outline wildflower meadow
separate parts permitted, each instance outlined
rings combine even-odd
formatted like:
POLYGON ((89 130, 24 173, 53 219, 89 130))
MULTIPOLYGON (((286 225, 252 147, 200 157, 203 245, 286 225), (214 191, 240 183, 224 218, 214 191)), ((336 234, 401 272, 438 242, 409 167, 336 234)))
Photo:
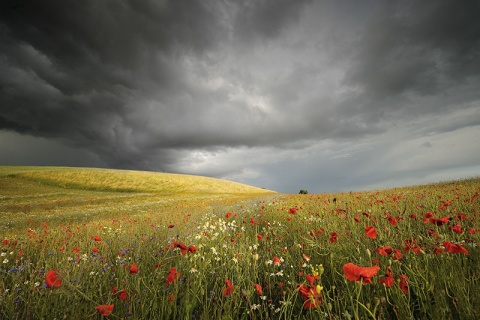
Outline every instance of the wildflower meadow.
POLYGON ((228 189, 209 193, 197 186, 205 181, 197 180, 195 192, 180 187, 167 195, 163 189, 149 192, 150 185, 131 183, 129 190, 94 186, 95 172, 86 173, 93 182, 82 182, 70 171, 64 171, 75 184, 67 183, 63 175, 47 180, 54 173, 45 171, 43 176, 3 168, 0 175, 1 186, 0 197, 0 319, 359 319, 480 319, 480 258, 479 239, 480 179, 476 178, 425 185, 374 191, 327 194, 280 194, 266 190, 228 189))

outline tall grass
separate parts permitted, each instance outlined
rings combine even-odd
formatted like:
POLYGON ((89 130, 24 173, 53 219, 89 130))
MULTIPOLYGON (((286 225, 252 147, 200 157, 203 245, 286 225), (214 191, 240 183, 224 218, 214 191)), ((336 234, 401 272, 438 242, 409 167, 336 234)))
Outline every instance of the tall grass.
MULTIPOLYGON (((10 228, 2 239, 0 266, 0 319, 28 319, 55 318, 80 319, 105 317, 95 308, 105 305, 114 307, 108 318, 143 319, 384 319, 480 319, 479 269, 480 261, 478 220, 480 179, 471 179, 440 184, 358 193, 305 195, 254 194, 246 198, 219 197, 176 201, 172 204, 161 203, 136 211, 131 207, 126 211, 78 222, 63 218, 61 213, 52 215, 56 220, 35 220, 30 224, 10 228), (348 263, 363 267, 379 266, 375 275, 355 275, 358 281, 349 281, 348 263), (46 275, 51 269, 56 271, 62 285, 49 287, 46 275), (389 273, 394 282, 379 283, 389 273)), ((34 215, 41 216, 43 211, 37 210, 34 215)))

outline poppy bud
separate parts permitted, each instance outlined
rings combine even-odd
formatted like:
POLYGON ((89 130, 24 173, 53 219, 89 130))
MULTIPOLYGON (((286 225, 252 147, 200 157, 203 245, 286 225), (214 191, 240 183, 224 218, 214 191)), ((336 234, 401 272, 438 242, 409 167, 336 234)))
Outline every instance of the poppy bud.
POLYGON ((324 269, 323 264, 319 264, 318 267, 318 272, 320 276, 324 273, 324 269))

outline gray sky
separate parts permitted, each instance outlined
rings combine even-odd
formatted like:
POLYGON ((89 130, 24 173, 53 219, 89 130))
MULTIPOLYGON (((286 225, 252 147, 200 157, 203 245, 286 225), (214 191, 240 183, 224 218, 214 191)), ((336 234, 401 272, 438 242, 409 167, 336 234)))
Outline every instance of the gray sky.
POLYGON ((227 179, 282 192, 297 193, 301 188, 313 193, 359 190, 433 182, 480 175, 480 1, 370 1, 204 0, 200 1, 80 0, 5 0, 0 5, 0 165, 53 165, 102 167, 187 173, 227 179))

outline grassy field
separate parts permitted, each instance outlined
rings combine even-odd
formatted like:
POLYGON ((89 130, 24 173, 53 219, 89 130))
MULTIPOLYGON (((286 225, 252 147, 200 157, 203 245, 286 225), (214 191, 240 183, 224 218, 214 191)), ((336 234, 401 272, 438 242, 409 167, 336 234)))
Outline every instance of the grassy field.
POLYGON ((223 180, 197 176, 135 171, 82 168, 44 167, 0 167, 0 210, 3 232, 7 233, 18 230, 39 222, 57 225, 59 221, 76 223, 113 218, 123 215, 131 217, 160 211, 171 210, 174 215, 177 209, 188 204, 189 210, 199 211, 218 203, 233 203, 242 199, 256 197, 275 193, 271 191, 223 180))
POLYGON ((303 195, 287 195, 224 181, 200 177, 128 171, 37 167, 0 167, 0 237, 1 243, 0 276, 0 319, 180 319, 480 319, 480 294, 479 205, 480 179, 471 179, 404 188, 354 193, 303 195))

